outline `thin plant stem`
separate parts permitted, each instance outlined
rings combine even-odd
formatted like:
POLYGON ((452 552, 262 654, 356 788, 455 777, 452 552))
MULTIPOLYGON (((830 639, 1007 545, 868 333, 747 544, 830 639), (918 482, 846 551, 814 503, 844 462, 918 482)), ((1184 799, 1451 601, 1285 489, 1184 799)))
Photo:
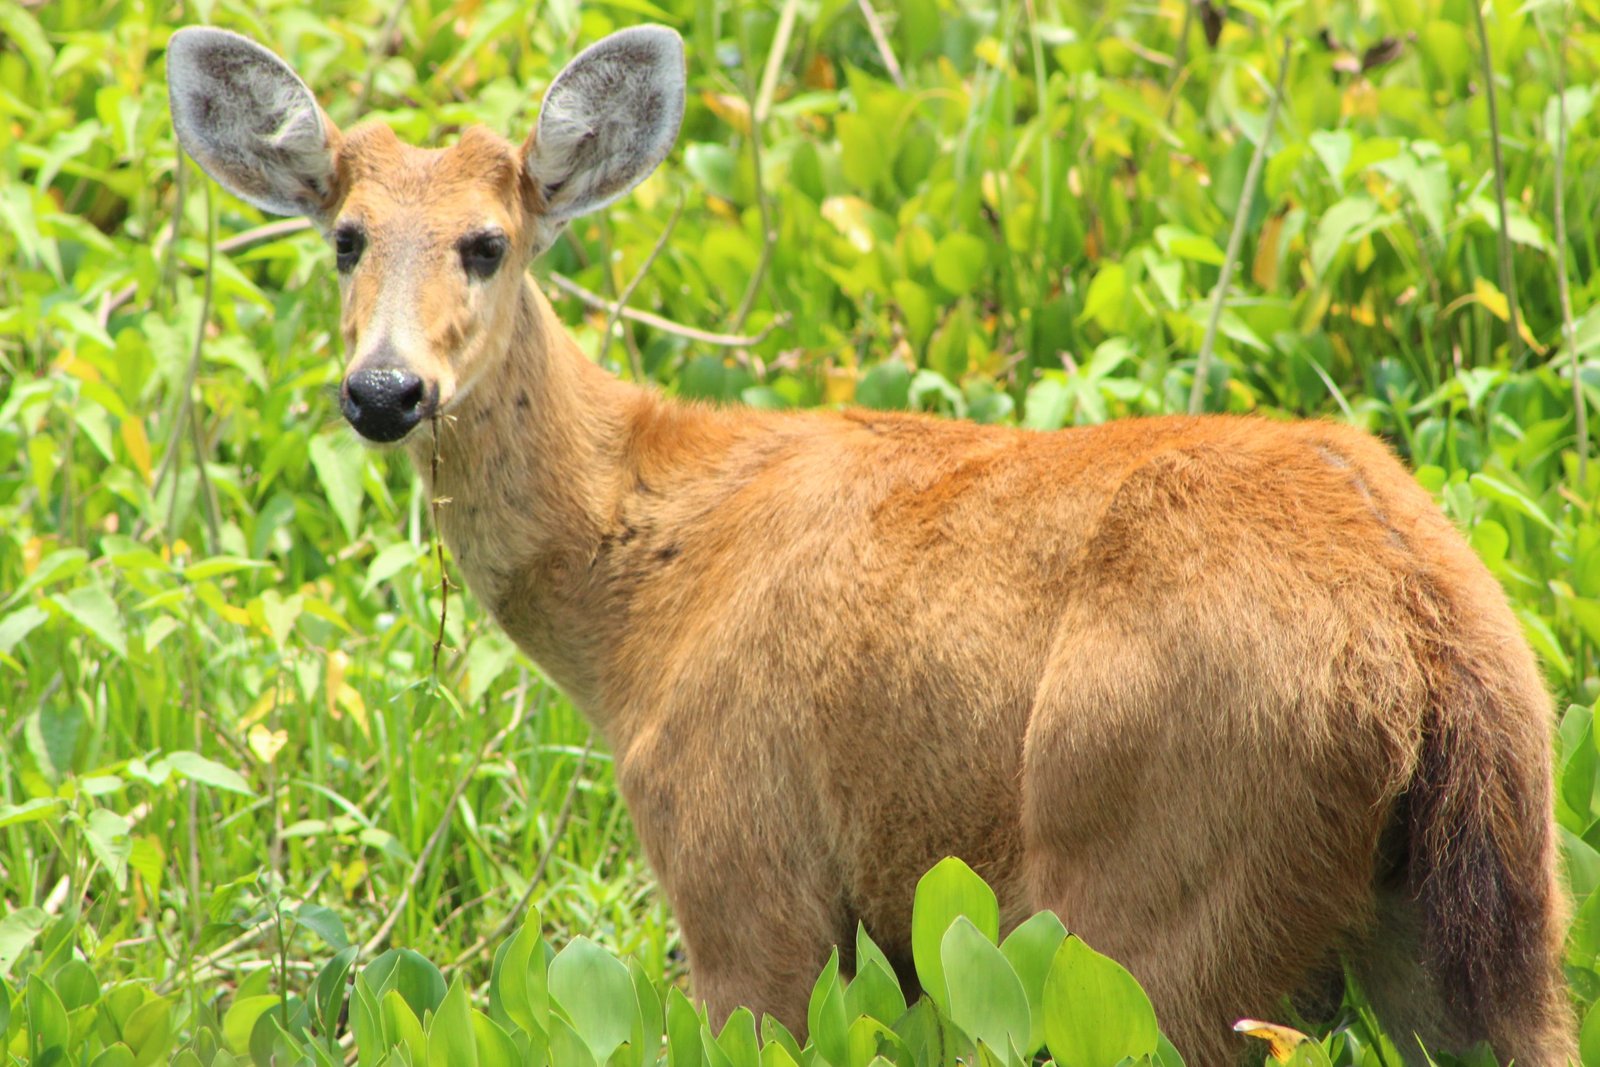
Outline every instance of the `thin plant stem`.
POLYGON ((1577 346, 1567 267, 1568 240, 1565 216, 1565 170, 1567 139, 1567 124, 1565 104, 1567 19, 1563 18, 1562 32, 1556 42, 1557 60, 1557 135, 1555 147, 1554 212, 1558 292, 1562 315, 1563 338, 1568 350, 1571 362, 1577 460, 1576 473, 1579 492, 1586 488, 1589 445, 1586 404, 1582 386, 1581 367, 1577 346))
MULTIPOLYGON (((638 286, 666 246, 682 214, 684 207, 684 198, 680 196, 678 204, 647 257, 625 286, 608 314, 603 333, 603 339, 598 361, 603 365, 611 347, 619 319, 638 286)), ((644 379, 644 369, 636 349, 629 347, 628 352, 632 376, 637 382, 644 379)))
MULTIPOLYGON (((767 59, 751 118, 753 126, 765 121, 770 110, 778 77, 794 28, 798 11, 798 0, 785 0, 767 59)), ((741 19, 740 26, 741 39, 744 33, 741 19)))
POLYGON ((1499 217, 1498 250, 1500 284, 1508 305, 1508 340, 1513 366, 1522 366, 1526 353, 1520 330, 1519 312, 1509 233, 1505 176, 1492 57, 1482 6, 1488 0, 1473 0, 1471 6, 1479 39, 1485 95, 1489 121, 1496 203, 1499 217))
POLYGON ((1250 160, 1220 273, 1212 298, 1212 305, 1201 347, 1197 356, 1188 407, 1190 414, 1198 414, 1203 408, 1207 379, 1221 317, 1232 277, 1236 267, 1256 188, 1259 183, 1268 147, 1274 132, 1291 56, 1292 36, 1285 31, 1276 80, 1268 106, 1262 133, 1250 160))

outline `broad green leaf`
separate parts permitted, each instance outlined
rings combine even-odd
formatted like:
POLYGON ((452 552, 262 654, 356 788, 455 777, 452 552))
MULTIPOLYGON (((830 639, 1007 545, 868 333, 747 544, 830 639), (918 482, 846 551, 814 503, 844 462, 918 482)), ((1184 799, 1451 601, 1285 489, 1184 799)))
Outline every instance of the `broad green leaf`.
POLYGON ((471 1017, 479 1067, 520 1067, 534 1057, 525 1060, 516 1043, 499 1024, 481 1012, 473 1011, 471 1017))
POLYGON ((1020 1049, 1029 1043, 1033 1024, 1027 995, 1018 976, 997 946, 964 915, 957 918, 941 940, 941 957, 948 988, 950 1019, 972 1038, 982 1042, 1003 1057, 1008 1056, 1013 1045, 1020 1049))
POLYGON ((223 1036, 229 1048, 240 1055, 248 1054, 250 1037, 260 1016, 279 1005, 282 999, 274 993, 234 999, 223 1016, 223 1036))
POLYGON ((1019 1051, 1030 1056, 1044 1044, 1043 1018, 1043 992, 1054 958, 1068 932, 1054 912, 1041 911, 1022 923, 1006 937, 1000 949, 1019 979, 1027 997, 1032 1025, 1026 1041, 1018 1040, 1019 1051))
POLYGON ((845 1067, 848 1054, 847 1041, 848 1023, 844 993, 839 977, 839 954, 836 947, 812 988, 808 1004, 807 1022, 810 1039, 826 1062, 837 1067, 845 1067))
POLYGON ((116 603, 105 589, 97 584, 77 588, 53 597, 53 601, 90 634, 121 658, 125 659, 127 655, 126 633, 116 603))
POLYGON ((391 991, 398 992, 409 1007, 413 1016, 420 1019, 437 1010, 447 992, 447 986, 437 966, 412 949, 391 949, 370 962, 363 971, 381 1005, 388 1010, 382 999, 391 991))
POLYGON ((447 1065, 451 1067, 478 1067, 477 1043, 472 1024, 472 1011, 464 984, 459 975, 451 986, 438 1010, 432 1017, 427 1026, 428 1063, 447 1065))
POLYGON ((339 1020, 345 1004, 347 980, 359 950, 358 946, 351 945, 341 950, 322 968, 313 984, 311 998, 320 1030, 324 1035, 337 1033, 339 1020))
POLYGON ((512 1022, 526 1033, 537 1035, 542 1042, 548 1029, 549 1005, 544 944, 541 935, 541 915, 537 908, 530 907, 519 929, 500 958, 495 969, 493 985, 501 1005, 512 1022))
POLYGON ((385 1042, 391 1046, 402 1045, 414 1064, 428 1063, 428 1050, 427 1039, 421 1023, 400 988, 393 987, 381 996, 380 1004, 385 1042))
POLYGON ((41 907, 20 907, 0 918, 0 974, 6 974, 43 930, 50 919, 41 907))
POLYGON ((1476 495, 1494 502, 1533 521, 1554 535, 1559 532, 1555 524, 1538 504, 1525 493, 1503 480, 1481 473, 1475 473, 1468 479, 1476 495))
POLYGON ((234 770, 192 751, 176 751, 163 758, 158 764, 190 780, 216 788, 248 796, 254 796, 254 792, 244 777, 234 770))
POLYGON ((174 1035, 171 998, 153 997, 142 1004, 129 1015, 121 1036, 134 1052, 136 1067, 149 1067, 154 1064, 167 1062, 174 1035))
POLYGON ((554 1003, 559 1004, 597 1063, 604 1064, 619 1047, 630 1039, 639 1009, 631 978, 626 967, 605 949, 584 937, 577 937, 562 949, 551 962, 548 975, 549 995, 554 1003))
POLYGON ((132 841, 130 835, 131 823, 126 817, 104 808, 95 808, 83 822, 85 840, 95 858, 110 875, 119 890, 126 888, 128 860, 132 850, 132 841))
POLYGON ((327 499, 347 537, 353 541, 357 535, 360 511, 364 495, 362 476, 366 460, 362 446, 349 434, 337 429, 330 434, 321 434, 311 439, 309 446, 310 459, 327 499))
POLYGON ((1153 1008, 1137 982, 1119 963, 1093 950, 1077 936, 1069 936, 1058 950, 1045 985, 1044 1000, 1046 1041, 1053 1059, 1062 1064, 1116 1064, 1126 1058, 1154 1057, 1158 1042, 1158 1029, 1153 1008))
POLYGON ((760 1067, 759 1047, 755 1016, 748 1008, 739 1007, 729 1017, 716 1040, 717 1045, 728 1058, 733 1067, 760 1067))
POLYGON ((950 857, 941 861, 920 879, 915 893, 912 924, 912 948, 915 967, 923 989, 947 1015, 950 1008, 940 946, 945 934, 958 917, 966 916, 981 934, 992 942, 998 942, 999 918, 998 902, 992 889, 961 859, 950 857))
POLYGON ((1600 1003, 1595 1003, 1585 1014, 1580 1032, 1579 1041, 1580 1059, 1583 1064, 1593 1064, 1600 1063, 1600 1003))
MULTIPOLYGON (((30 800, 18 805, 0 805, 0 828, 15 825, 30 823, 52 818, 66 802, 54 796, 30 800)), ((2 949, 0 949, 0 959, 4 958, 2 949)))
POLYGON ((343 920, 331 908, 307 902, 298 906, 295 911, 295 919, 302 926, 313 931, 330 947, 337 951, 345 949, 350 943, 344 927, 343 920))
POLYGON ((962 296, 971 292, 983 277, 988 262, 989 242, 964 232, 954 232, 948 234, 938 242, 933 261, 934 280, 952 296, 962 296))
MULTIPOLYGON (((558 1014, 552 1014, 550 1019, 549 1042, 551 1064, 575 1067, 599 1067, 590 1047, 572 1026, 558 1014)), ((698 1066, 699 1041, 698 1036, 699 1025, 697 1020, 695 1045, 697 1058, 691 1062, 698 1066)))
MULTIPOLYGON (((136 1067, 137 1061, 131 1049, 125 1044, 118 1042, 110 1045, 104 1049, 89 1062, 89 1067, 136 1067)), ((192 1060, 194 1067, 202 1067, 198 1059, 186 1050, 173 1061, 173 1067, 181 1067, 192 1060), (185 1055, 190 1057, 190 1061, 184 1060, 185 1055)))
POLYGON ((888 359, 871 367, 856 386, 855 401, 864 407, 882 410, 904 410, 908 407, 912 374, 910 370, 897 359, 888 359))
POLYGON ((36 1059, 52 1049, 65 1049, 71 1041, 70 1026, 65 1008, 55 991, 37 974, 29 974, 24 991, 28 1029, 28 1049, 36 1059))
POLYGON ((669 1067, 700 1067, 702 1060, 700 1036, 700 1019, 693 1005, 680 989, 674 986, 667 992, 665 1012, 669 1067))

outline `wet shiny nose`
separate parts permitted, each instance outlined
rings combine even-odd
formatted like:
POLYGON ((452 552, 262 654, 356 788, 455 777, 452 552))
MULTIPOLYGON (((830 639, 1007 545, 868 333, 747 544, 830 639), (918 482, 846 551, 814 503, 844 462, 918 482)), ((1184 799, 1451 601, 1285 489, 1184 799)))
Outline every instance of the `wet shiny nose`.
POLYGON ((341 409, 348 422, 362 436, 374 442, 386 443, 400 440, 424 418, 431 414, 436 400, 436 387, 427 384, 416 374, 395 367, 380 367, 353 373, 345 379, 341 393, 341 409))

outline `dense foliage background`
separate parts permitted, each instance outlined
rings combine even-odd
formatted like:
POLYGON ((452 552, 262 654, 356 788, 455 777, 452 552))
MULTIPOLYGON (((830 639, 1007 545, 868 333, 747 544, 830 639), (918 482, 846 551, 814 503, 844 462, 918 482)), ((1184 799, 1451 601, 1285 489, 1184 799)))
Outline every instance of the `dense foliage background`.
POLYGON ((1407 458, 1502 581, 1544 662, 1555 697, 1559 808, 1576 909, 1569 964, 1578 1010, 1600 997, 1600 752, 1591 720, 1600 682, 1600 418, 1599 2, 1488 0, 1480 24, 1467 0, 1181 2, 729 0, 443 0, 154 4, 137 0, 0 0, 0 977, 58 976, 73 956, 179 1035, 251 998, 304 989, 338 946, 412 946, 475 988, 531 903, 558 944, 581 932, 662 978, 679 970, 673 923, 638 855, 607 761, 574 711, 458 592, 435 675, 440 575, 420 490, 403 456, 364 451, 337 418, 336 292, 330 251, 315 233, 275 223, 218 190, 176 151, 165 104, 163 46, 176 26, 203 21, 242 30, 286 55, 341 125, 365 116, 431 144, 476 121, 520 139, 551 76, 576 50, 612 29, 652 19, 678 27, 688 43, 691 98, 679 147, 657 175, 603 216, 581 222, 535 269, 595 358, 682 396, 778 407, 857 403, 1051 427, 1186 409, 1236 220, 1241 242, 1199 399, 1206 409, 1334 417, 1380 432, 1407 458), (574 287, 671 320, 617 319, 574 287))

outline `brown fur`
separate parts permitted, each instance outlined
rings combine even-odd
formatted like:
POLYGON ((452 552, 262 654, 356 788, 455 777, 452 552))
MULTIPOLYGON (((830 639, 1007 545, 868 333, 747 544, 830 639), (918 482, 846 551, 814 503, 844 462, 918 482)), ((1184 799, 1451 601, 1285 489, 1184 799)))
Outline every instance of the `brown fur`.
POLYGON ((1399 1039, 1460 1047, 1483 1038, 1522 1064, 1561 1064, 1575 1048, 1558 963, 1563 920, 1550 811, 1549 699, 1501 590, 1425 494, 1381 444, 1340 425, 1218 418, 1133 421, 1045 434, 877 412, 779 414, 688 406, 618 381, 583 358, 523 271, 539 206, 509 144, 475 129, 447 152, 420 152, 373 126, 340 144, 338 219, 362 218, 372 245, 345 293, 344 335, 359 364, 386 297, 416 316, 406 366, 439 385, 445 414, 407 443, 425 477, 438 433, 441 528, 471 589, 606 736, 643 844, 681 923, 697 993, 718 1017, 742 1003, 803 1028, 809 987, 832 945, 848 942, 859 920, 893 957, 908 958, 911 897, 918 875, 948 853, 964 857, 996 888, 1007 924, 1045 907, 1144 981, 1166 1030, 1195 1066, 1236 1060, 1235 1018, 1280 1015, 1284 997, 1314 993, 1349 958, 1399 1039), (450 244, 488 215, 513 236, 515 262, 476 289, 450 268, 450 244))

